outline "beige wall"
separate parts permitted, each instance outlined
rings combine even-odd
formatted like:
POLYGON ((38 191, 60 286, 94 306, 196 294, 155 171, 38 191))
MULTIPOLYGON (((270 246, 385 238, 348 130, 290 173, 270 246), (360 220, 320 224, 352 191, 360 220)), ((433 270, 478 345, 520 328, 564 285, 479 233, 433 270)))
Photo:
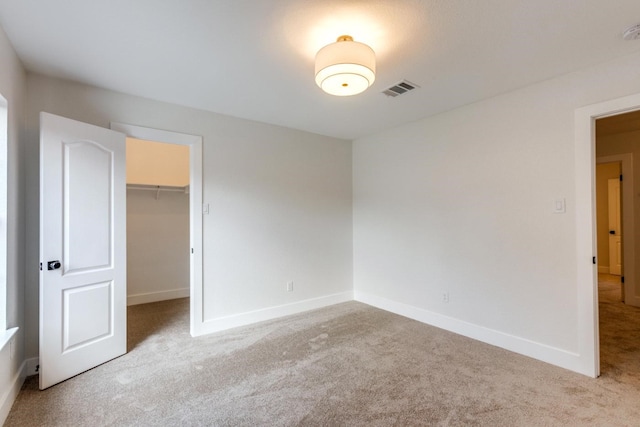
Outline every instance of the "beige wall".
POLYGON ((127 138, 126 152, 127 160, 126 171, 128 184, 134 184, 168 186, 177 186, 181 187, 189 185, 189 147, 181 145, 162 143, 131 138, 127 138))
POLYGON ((621 167, 620 162, 610 163, 597 164, 596 169, 596 205, 597 227, 597 238, 598 244, 597 253, 598 265, 599 271, 608 273, 609 263, 609 237, 608 208, 608 179, 619 179, 621 167))

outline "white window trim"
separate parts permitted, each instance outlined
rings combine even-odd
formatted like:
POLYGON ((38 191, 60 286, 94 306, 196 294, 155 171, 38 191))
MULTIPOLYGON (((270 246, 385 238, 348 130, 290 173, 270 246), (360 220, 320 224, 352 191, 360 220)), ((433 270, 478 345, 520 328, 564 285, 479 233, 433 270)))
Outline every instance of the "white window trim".
POLYGON ((7 344, 11 342, 11 340, 13 337, 17 332, 19 328, 18 327, 14 327, 9 329, 5 331, 0 331, 0 352, 4 349, 7 344))
POLYGON ((8 148, 8 103, 6 99, 0 95, 0 171, 3 171, 0 175, 0 351, 10 342, 12 337, 17 332, 18 328, 12 328, 7 330, 7 269, 7 201, 8 179, 7 164, 8 148))

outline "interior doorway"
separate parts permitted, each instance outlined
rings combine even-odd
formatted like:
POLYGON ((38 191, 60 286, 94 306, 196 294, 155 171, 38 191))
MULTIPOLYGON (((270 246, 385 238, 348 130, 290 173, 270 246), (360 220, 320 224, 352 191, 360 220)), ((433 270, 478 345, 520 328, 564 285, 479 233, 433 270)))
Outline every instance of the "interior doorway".
MULTIPOLYGON (((130 191, 135 192, 145 192, 141 197, 151 197, 166 204, 172 205, 174 209, 181 209, 188 212, 188 243, 185 247, 188 258, 188 284, 186 288, 175 287, 170 280, 165 283, 165 288, 158 290, 144 290, 136 295, 137 302, 148 302, 185 296, 189 296, 189 304, 190 332, 193 337, 200 334, 203 316, 202 309, 202 165, 202 137, 198 136, 120 123, 111 123, 111 129, 122 132, 129 138, 143 141, 163 144, 167 146, 179 149, 183 146, 188 152, 188 182, 185 186, 183 181, 168 181, 176 185, 158 185, 160 179, 156 176, 152 180, 138 183, 131 182, 130 191), (177 208, 180 199, 188 198, 188 207, 177 208)), ((165 237, 180 230, 166 230, 165 237)), ((162 255, 170 257, 173 251, 170 247, 168 252, 162 255)), ((146 265, 153 265, 153 260, 147 260, 146 265)), ((157 272, 146 272, 152 276, 157 276, 157 272)))
POLYGON ((620 340, 626 337, 623 329, 617 320, 623 313, 635 309, 636 282, 635 271, 637 262, 635 258, 636 240, 635 236, 634 197, 633 187, 635 182, 633 160, 640 152, 640 112, 633 111, 601 118, 595 120, 595 212, 597 255, 597 291, 599 343, 599 369, 608 374, 621 369, 629 369, 629 363, 625 364, 621 355, 620 340))
POLYGON ((127 306, 189 297, 190 292, 189 273, 189 150, 189 146, 142 140, 128 137, 126 141, 127 199, 127 306))
MULTIPOLYGON (((576 276, 578 292, 578 348, 576 364, 579 372, 594 377, 600 376, 600 350, 597 261, 597 245, 595 205, 596 120, 640 110, 640 93, 628 96, 582 107, 575 110, 575 126, 574 130, 575 144, 575 163, 576 255, 576 276)), ((636 284, 628 280, 629 270, 635 268, 635 262, 626 261, 625 270, 625 299, 634 301, 640 297, 636 284)), ((623 224, 627 235, 636 235, 628 228, 633 226, 633 219, 628 226, 624 219, 625 214, 623 211, 623 224)), ((635 260, 635 256, 630 257, 626 246, 630 239, 626 239, 627 243, 623 243, 624 256, 635 260)), ((630 180, 623 188, 623 193, 635 184, 630 180)), ((631 197, 627 200, 635 200, 631 189, 631 197)))
POLYGON ((636 255, 638 242, 634 232, 640 224, 636 224, 634 201, 634 191, 636 176, 634 169, 634 158, 640 157, 640 110, 595 119, 595 153, 596 157, 595 174, 595 191, 597 258, 598 272, 620 276, 621 290, 621 300, 627 305, 640 306, 636 273, 638 262, 636 255), (616 208, 620 213, 616 214, 616 208))

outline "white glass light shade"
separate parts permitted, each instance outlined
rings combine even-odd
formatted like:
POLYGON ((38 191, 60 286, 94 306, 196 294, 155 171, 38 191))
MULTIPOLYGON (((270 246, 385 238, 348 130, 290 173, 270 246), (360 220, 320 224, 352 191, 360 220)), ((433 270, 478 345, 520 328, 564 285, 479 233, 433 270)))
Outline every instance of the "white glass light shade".
POLYGON ((354 41, 350 36, 340 36, 337 42, 328 45, 319 50, 316 56, 315 67, 315 80, 318 86, 327 93, 338 96, 348 96, 360 93, 367 89, 375 81, 375 53, 368 45, 354 41))

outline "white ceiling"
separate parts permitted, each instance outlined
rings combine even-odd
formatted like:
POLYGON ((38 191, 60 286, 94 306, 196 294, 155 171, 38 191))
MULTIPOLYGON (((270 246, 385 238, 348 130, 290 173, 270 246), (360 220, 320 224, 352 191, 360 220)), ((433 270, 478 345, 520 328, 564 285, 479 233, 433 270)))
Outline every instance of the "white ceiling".
POLYGON ((28 70, 144 97, 347 139, 357 138, 607 60, 640 51, 640 41, 623 41, 624 28, 640 22, 640 0, 217 0, 0 0, 0 22, 28 70), (339 98, 325 94, 314 84, 314 56, 317 50, 346 33, 356 40, 369 44, 377 53, 377 77, 373 87, 359 96, 339 98), (400 97, 388 99, 381 91, 405 78, 422 87, 400 97))

